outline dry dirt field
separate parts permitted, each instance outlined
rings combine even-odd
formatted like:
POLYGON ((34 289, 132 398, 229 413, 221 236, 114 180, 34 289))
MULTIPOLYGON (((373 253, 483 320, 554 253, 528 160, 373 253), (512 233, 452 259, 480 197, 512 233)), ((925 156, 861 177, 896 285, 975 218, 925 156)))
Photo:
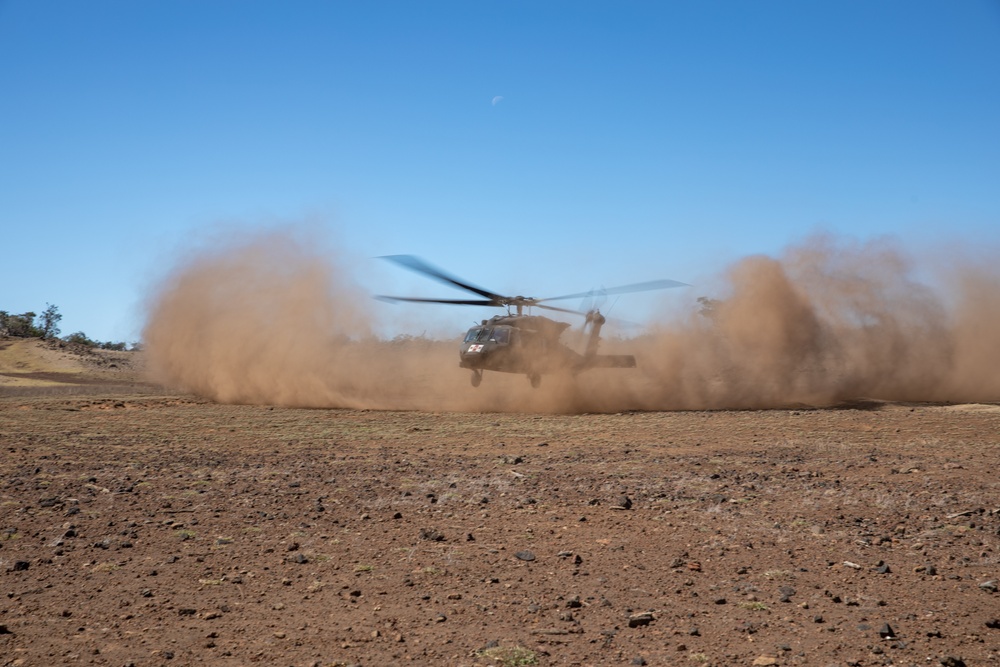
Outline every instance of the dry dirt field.
POLYGON ((44 368, 20 361, 0 371, 0 665, 529 665, 980 665, 1000 663, 1000 407, 861 403, 837 409, 647 413, 566 416, 313 410, 215 404, 146 386, 104 358, 83 373, 70 373, 53 357, 44 368))

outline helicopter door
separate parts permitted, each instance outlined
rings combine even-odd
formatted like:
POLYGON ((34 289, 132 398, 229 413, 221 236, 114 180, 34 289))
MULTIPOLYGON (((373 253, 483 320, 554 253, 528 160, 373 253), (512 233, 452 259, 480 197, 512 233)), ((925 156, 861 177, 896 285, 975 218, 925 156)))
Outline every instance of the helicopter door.
POLYGON ((494 329, 490 340, 500 345, 507 346, 510 341, 510 329, 502 327, 498 327, 494 329))

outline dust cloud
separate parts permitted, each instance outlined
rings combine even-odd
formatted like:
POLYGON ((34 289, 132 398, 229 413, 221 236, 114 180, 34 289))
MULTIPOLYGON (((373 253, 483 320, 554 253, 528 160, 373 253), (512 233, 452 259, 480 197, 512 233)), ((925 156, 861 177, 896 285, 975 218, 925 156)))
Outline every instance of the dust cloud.
POLYGON ((487 372, 481 388, 469 386, 469 372, 458 368, 459 335, 446 342, 406 336, 387 341, 373 335, 393 314, 393 306, 374 301, 352 282, 347 258, 334 259, 308 234, 286 229, 226 242, 183 261, 151 296, 144 340, 153 381, 223 402, 335 408, 411 409, 441 411, 596 412, 634 410, 753 408, 829 405, 860 398, 894 401, 984 402, 1000 401, 1000 272, 993 266, 953 256, 935 273, 935 289, 921 281, 911 259, 891 241, 854 242, 827 236, 812 237, 777 257, 754 256, 739 260, 718 277, 712 290, 693 290, 685 309, 668 308, 641 336, 603 339, 600 352, 635 354, 637 369, 594 369, 575 377, 550 375, 534 390, 523 376, 487 372))

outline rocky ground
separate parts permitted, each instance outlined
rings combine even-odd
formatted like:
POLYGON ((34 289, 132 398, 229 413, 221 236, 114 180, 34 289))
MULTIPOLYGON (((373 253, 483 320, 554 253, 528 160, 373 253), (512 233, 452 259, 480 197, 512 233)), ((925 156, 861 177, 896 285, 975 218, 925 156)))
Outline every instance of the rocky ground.
POLYGON ((53 395, 19 391, 0 396, 0 665, 595 665, 979 665, 1000 663, 1000 477, 1000 407, 861 404, 840 409, 655 413, 561 416, 312 410, 222 405, 118 385, 105 394, 53 395))

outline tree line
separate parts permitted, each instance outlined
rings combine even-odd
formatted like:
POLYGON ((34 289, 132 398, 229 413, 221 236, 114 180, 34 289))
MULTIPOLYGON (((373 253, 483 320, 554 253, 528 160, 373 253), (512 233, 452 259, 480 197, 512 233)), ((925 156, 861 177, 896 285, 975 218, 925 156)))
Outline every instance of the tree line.
MULTIPOLYGON (((91 339, 84 332, 80 331, 60 337, 61 330, 59 326, 62 316, 56 305, 46 304, 46 308, 40 315, 31 311, 19 314, 13 314, 4 310, 0 310, 0 337, 40 338, 46 340, 61 340, 65 342, 82 345, 86 347, 120 351, 129 349, 128 345, 124 342, 102 342, 91 339)), ((133 344, 131 349, 136 350, 139 345, 133 344)))

